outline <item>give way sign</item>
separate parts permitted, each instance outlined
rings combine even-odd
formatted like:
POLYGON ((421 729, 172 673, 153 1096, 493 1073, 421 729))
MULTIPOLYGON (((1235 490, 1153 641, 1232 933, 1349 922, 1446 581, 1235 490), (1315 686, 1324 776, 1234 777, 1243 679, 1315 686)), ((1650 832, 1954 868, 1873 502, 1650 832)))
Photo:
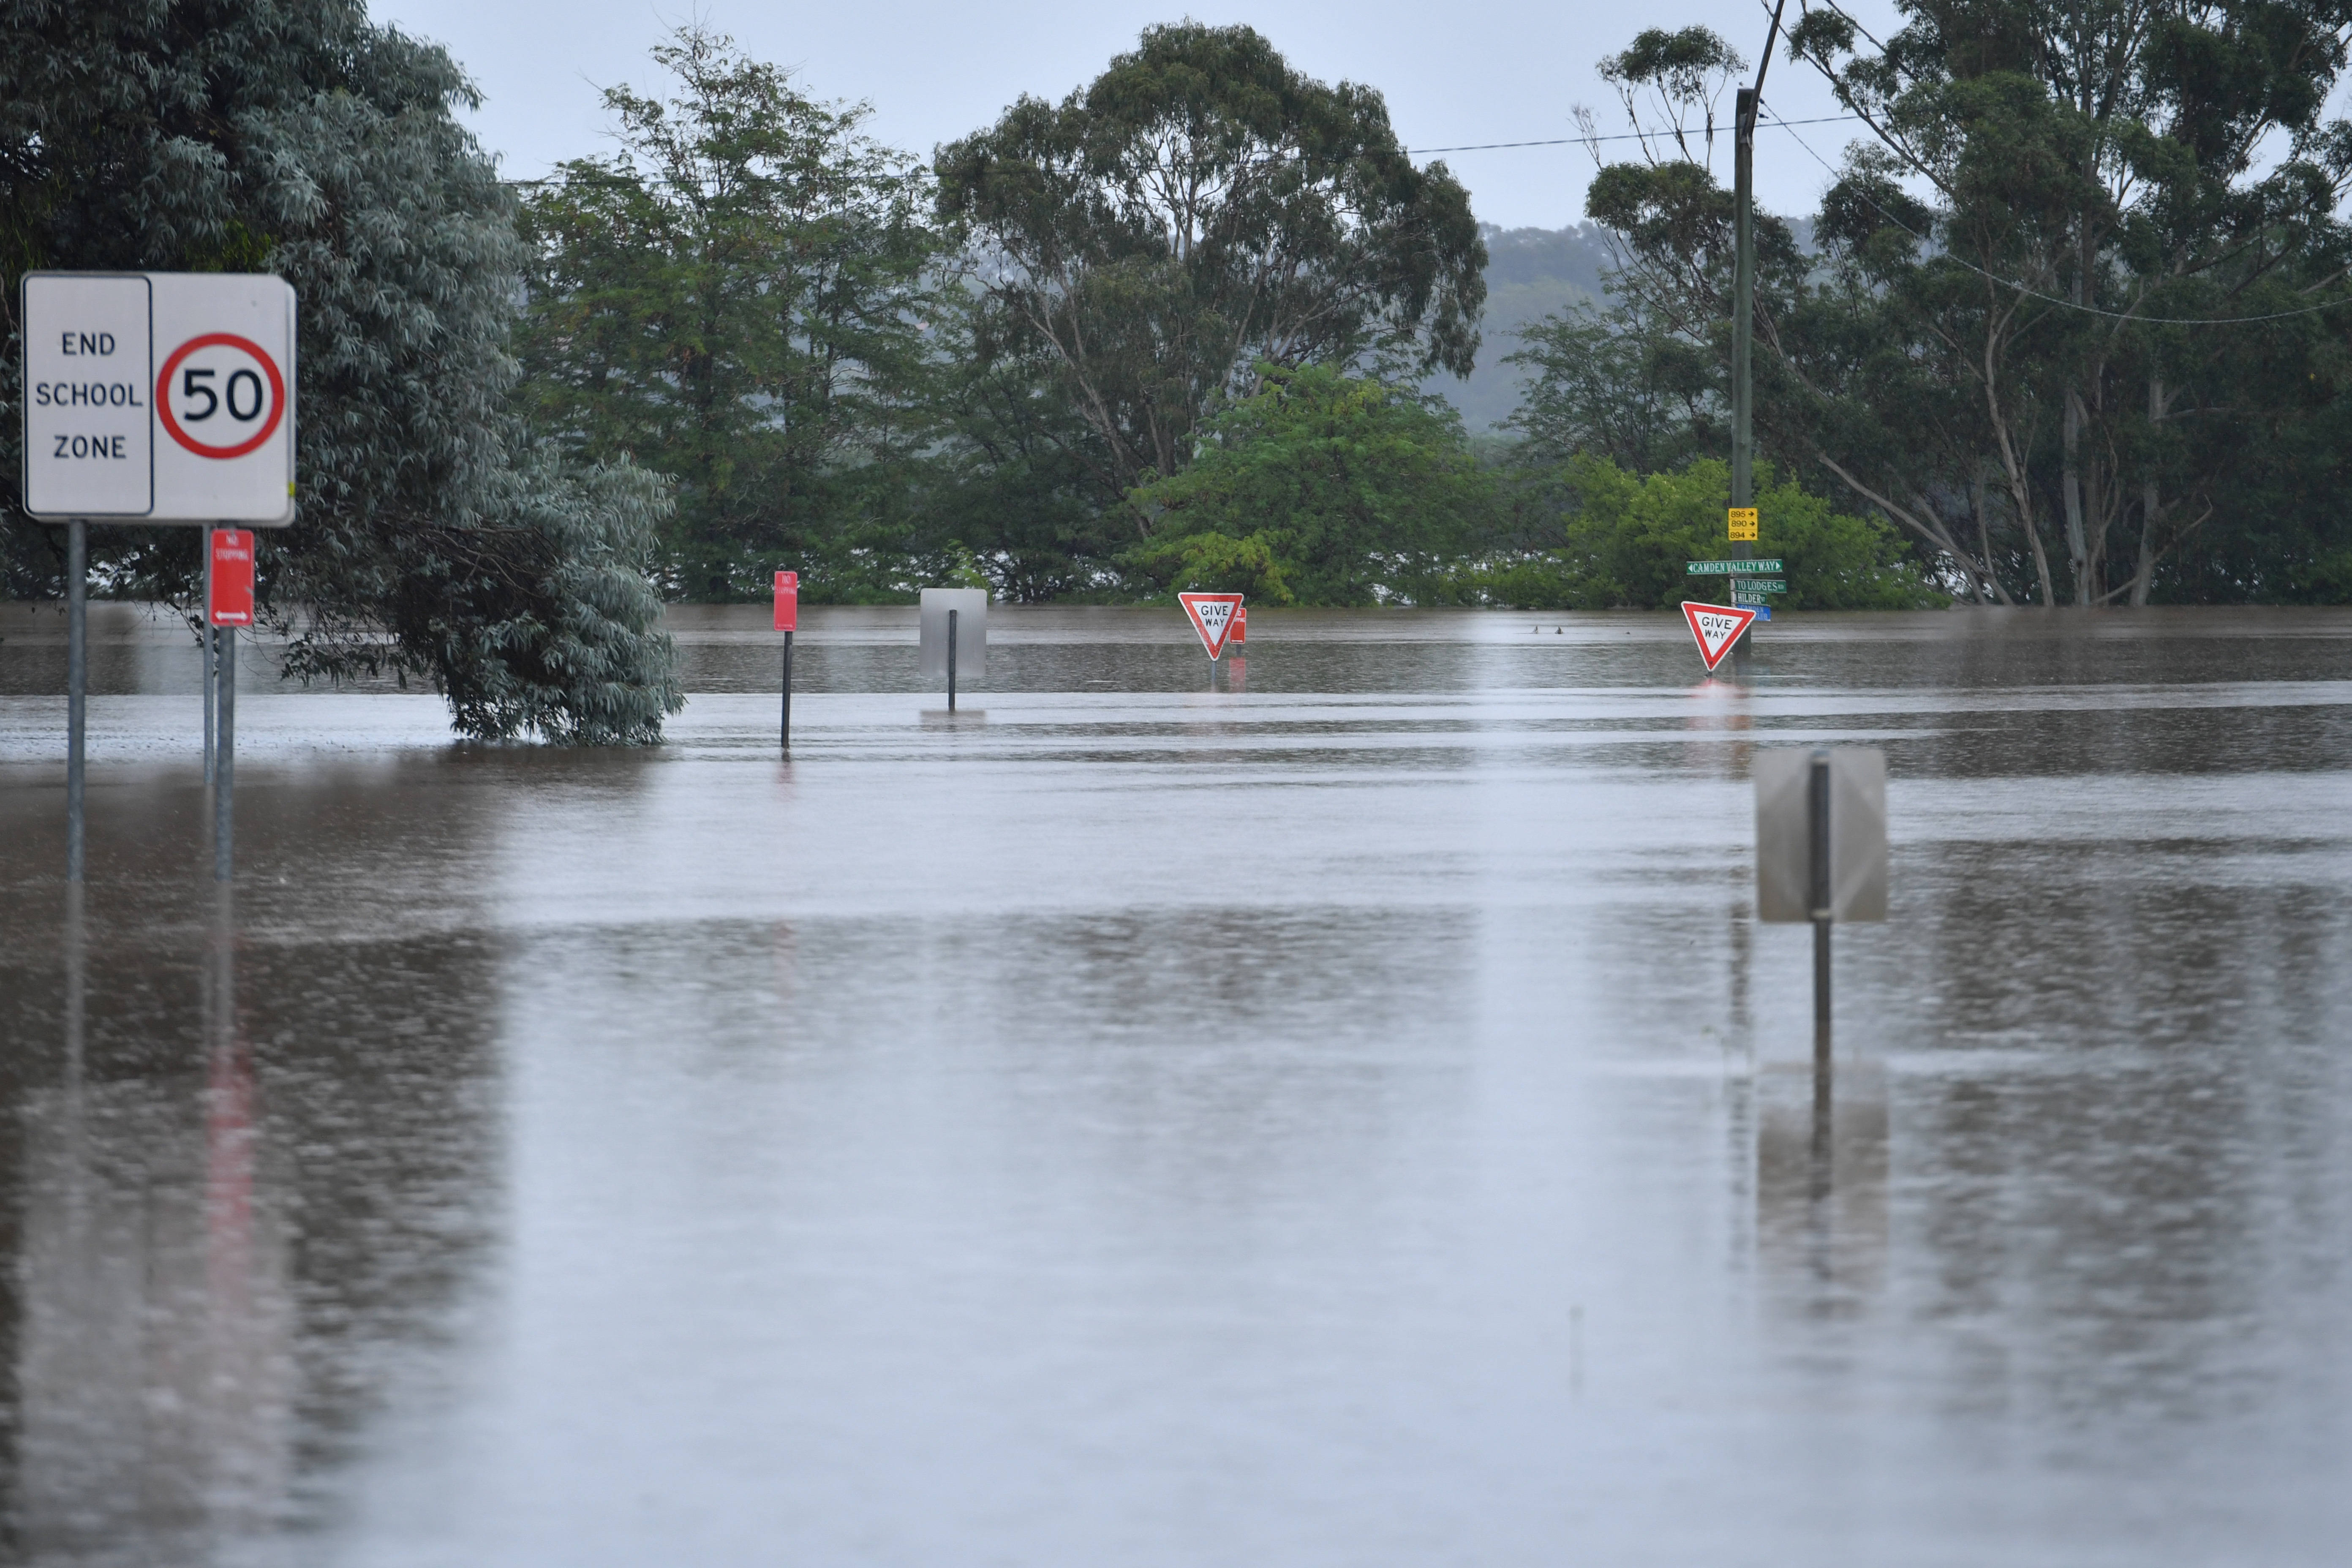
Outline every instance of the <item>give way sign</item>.
POLYGON ((1237 594, 1181 593, 1178 597, 1212 660, 1218 660, 1244 604, 1244 595, 1237 594))
POLYGON ((1681 606, 1708 672, 1714 671, 1741 635, 1759 616, 1754 608, 1685 602, 1681 606))
POLYGON ((276 527, 294 521, 296 296, 285 280, 269 275, 34 272, 23 278, 24 405, 23 493, 26 511, 47 521, 82 519, 161 522, 231 522, 276 527))

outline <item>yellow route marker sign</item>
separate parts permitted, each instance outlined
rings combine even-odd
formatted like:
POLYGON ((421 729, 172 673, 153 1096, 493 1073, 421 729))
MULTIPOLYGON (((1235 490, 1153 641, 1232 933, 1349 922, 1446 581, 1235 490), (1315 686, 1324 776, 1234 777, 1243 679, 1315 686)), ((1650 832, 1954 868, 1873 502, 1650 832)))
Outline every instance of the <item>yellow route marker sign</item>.
POLYGON ((1728 508, 1728 539, 1733 542, 1755 542, 1759 539, 1758 509, 1750 508, 1728 508))

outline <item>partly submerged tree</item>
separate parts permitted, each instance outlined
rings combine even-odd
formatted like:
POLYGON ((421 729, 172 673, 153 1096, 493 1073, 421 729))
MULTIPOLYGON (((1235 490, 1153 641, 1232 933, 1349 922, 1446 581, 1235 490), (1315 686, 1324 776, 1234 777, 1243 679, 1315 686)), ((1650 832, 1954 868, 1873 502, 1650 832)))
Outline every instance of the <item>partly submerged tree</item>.
POLYGON ((670 586, 694 599, 757 595, 779 561, 797 562, 816 595, 856 593, 862 552, 898 520, 906 476, 893 462, 909 444, 907 394, 924 368, 937 247, 928 226, 929 191, 922 166, 865 135, 866 107, 821 103, 798 91, 786 70, 747 58, 726 37, 689 24, 652 52, 677 89, 667 99, 617 87, 604 93, 622 146, 616 156, 568 162, 526 202, 526 229, 537 250, 524 350, 537 416, 573 450, 600 461, 631 458, 677 479, 680 504, 667 545, 670 586))
MULTIPOLYGON (((11 346, 0 367, 0 427, 17 437, 16 279, 28 268, 262 269, 287 277, 299 299, 299 520, 264 553, 264 606, 290 637, 289 669, 335 679, 386 669, 427 679, 450 696, 459 727, 470 733, 602 742, 650 741, 681 700, 644 559, 667 498, 651 477, 624 465, 573 468, 534 446, 508 401, 518 374, 506 344, 525 258, 493 165, 451 114, 475 94, 444 51, 370 23, 359 0, 85 0, 71 5, 10 0, 0 7, 0 240, 11 346)), ((187 600, 198 574, 193 530, 97 530, 92 555, 102 584, 187 600)), ((55 534, 26 521, 11 496, 5 549, 12 594, 57 593, 61 554, 55 534)))
POLYGON ((1165 590, 1242 591, 1277 603, 1339 605, 1428 601, 1445 567, 1476 542, 1496 512, 1493 483, 1468 449, 1458 417, 1404 391, 1318 365, 1291 370, 1267 365, 1260 391, 1219 411, 1203 426, 1193 461, 1185 471, 1139 487, 1133 505, 1154 521, 1153 538, 1128 552, 1129 569, 1165 590))
POLYGON ((1002 352, 1044 361, 1097 441, 1079 449, 1107 505, 1150 476, 1172 477, 1190 462, 1197 426, 1220 398, 1256 391, 1260 366, 1370 365, 1467 374, 1475 360, 1486 255, 1464 189, 1440 163, 1416 169, 1397 140, 1379 93, 1349 83, 1330 87, 1300 76, 1254 30, 1188 23, 1151 27, 1097 79, 1057 104, 1024 97, 992 127, 940 151, 939 212, 972 243, 1002 352))

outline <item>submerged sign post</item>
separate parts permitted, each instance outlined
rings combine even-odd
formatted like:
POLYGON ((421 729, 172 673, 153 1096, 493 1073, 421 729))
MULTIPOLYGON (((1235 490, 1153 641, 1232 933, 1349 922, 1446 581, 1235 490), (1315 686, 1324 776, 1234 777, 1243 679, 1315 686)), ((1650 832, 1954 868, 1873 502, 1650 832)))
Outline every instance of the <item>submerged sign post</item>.
POLYGON ((1888 874, 1885 754, 1875 748, 1772 749, 1757 752, 1751 765, 1756 804, 1758 918, 1763 921, 1810 922, 1814 926, 1815 1058, 1817 1070, 1826 1074, 1830 1067, 1832 1022, 1831 928, 1836 921, 1883 921, 1886 918, 1888 874))
POLYGON ((252 528, 287 527, 295 518, 296 300, 290 285, 270 275, 31 272, 22 279, 23 405, 21 497, 28 515, 68 526, 68 880, 81 880, 87 524, 234 524, 226 535, 242 538, 247 600, 241 621, 206 614, 222 644, 215 666, 222 720, 217 779, 216 876, 228 879, 229 706, 234 679, 233 626, 251 624, 252 528))
POLYGON ((793 668, 793 641, 797 625, 798 580, 796 572, 779 570, 774 573, 773 629, 783 632, 782 672, 781 751, 789 753, 793 668))

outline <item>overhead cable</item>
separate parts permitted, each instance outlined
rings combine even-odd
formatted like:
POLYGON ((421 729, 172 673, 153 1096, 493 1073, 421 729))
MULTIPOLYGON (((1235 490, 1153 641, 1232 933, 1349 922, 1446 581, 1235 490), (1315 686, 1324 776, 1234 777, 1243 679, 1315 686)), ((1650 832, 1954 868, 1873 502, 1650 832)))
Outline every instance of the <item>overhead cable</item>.
MULTIPOLYGON (((1940 255, 2004 288, 2033 299, 2063 308, 2111 320, 2140 321, 2154 325, 2237 325, 2290 319, 2352 307, 2352 300, 2343 300, 2283 311, 2223 318, 2180 318, 2158 316, 2137 311, 2116 311, 2055 296, 1999 275, 1944 247, 1940 255)), ((1891 224, 1924 245, 1933 247, 1937 242, 1912 228, 1862 190, 1854 192, 1891 224)), ((1792 131, 1792 138, 1833 177, 1840 177, 1837 170, 1792 131)), ((1780 121, 1776 115, 1772 121, 1786 128, 1803 121, 1780 121)))

